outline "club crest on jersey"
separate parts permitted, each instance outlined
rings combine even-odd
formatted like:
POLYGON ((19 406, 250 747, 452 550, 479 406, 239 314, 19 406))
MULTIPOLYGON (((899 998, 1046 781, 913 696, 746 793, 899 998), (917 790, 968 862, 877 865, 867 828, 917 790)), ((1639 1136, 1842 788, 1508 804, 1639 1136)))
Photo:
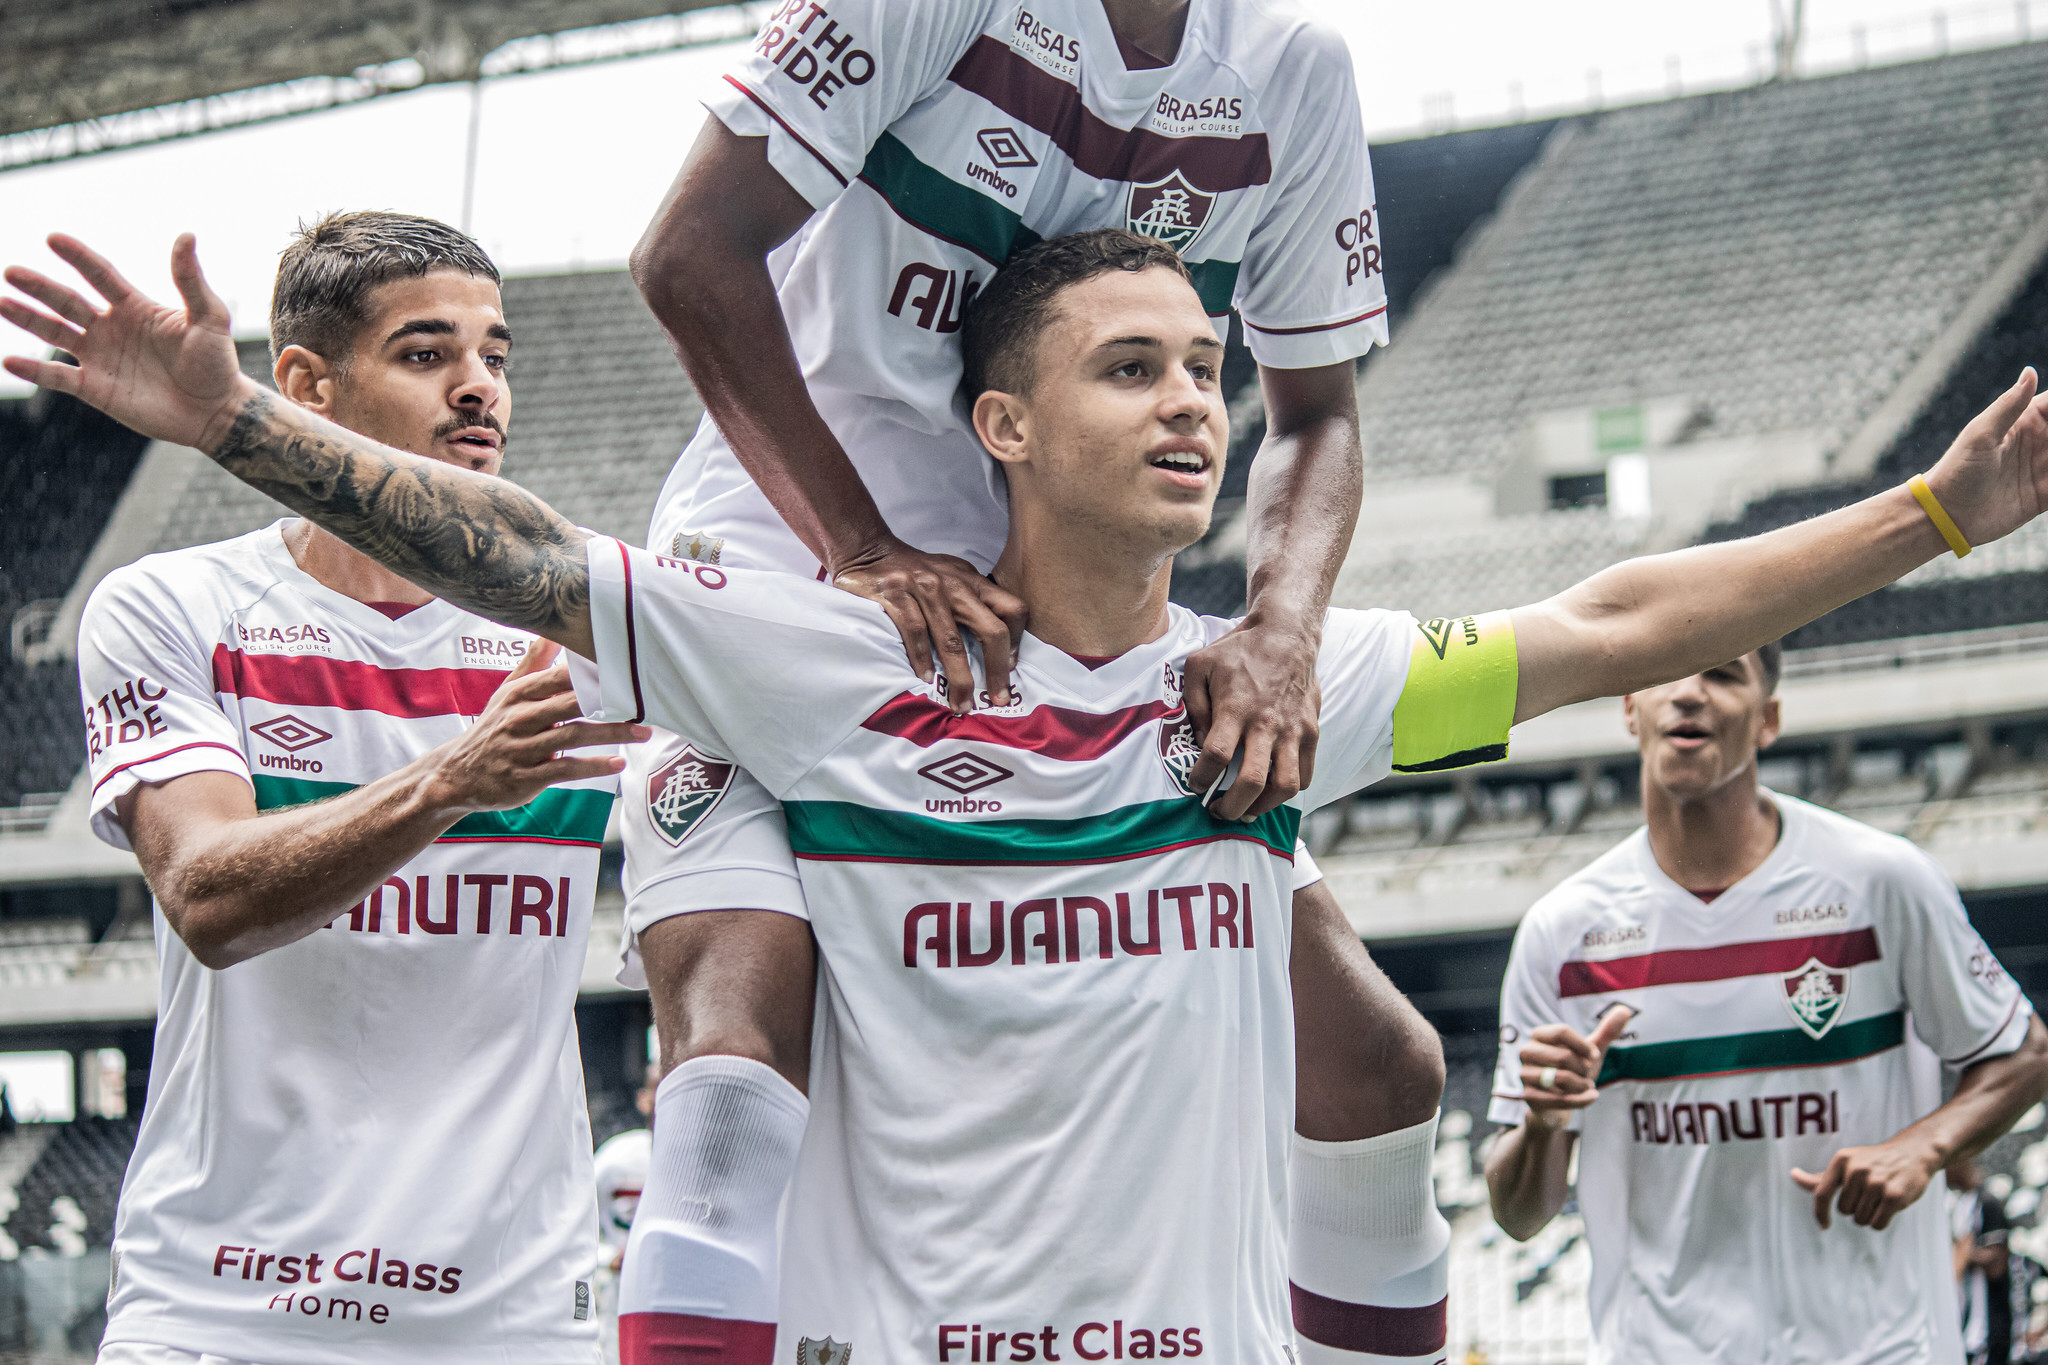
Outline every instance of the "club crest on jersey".
POLYGON ((1131 184, 1127 199, 1127 230, 1161 241, 1179 252, 1185 252, 1203 230, 1215 204, 1216 196, 1198 190, 1177 170, 1164 179, 1147 184, 1131 184))
POLYGON ((1170 779, 1184 795, 1197 796, 1192 781, 1192 772, 1201 753, 1192 724, 1184 709, 1162 717, 1159 739, 1160 757, 1170 779))
POLYGON ((651 825, 670 845, 678 845, 713 810, 732 785, 736 765, 702 754, 688 744, 674 761, 649 776, 648 807, 651 825))
POLYGON ((1809 958, 1805 964, 1782 976, 1788 1009, 1799 1028, 1815 1040, 1821 1038, 1837 1023, 1846 1005, 1847 989, 1847 973, 1830 970, 1814 958, 1809 958))
POLYGON ((796 1358, 797 1365, 846 1365, 850 1358, 851 1345, 840 1343, 829 1337, 820 1342, 806 1337, 799 1340, 796 1358))

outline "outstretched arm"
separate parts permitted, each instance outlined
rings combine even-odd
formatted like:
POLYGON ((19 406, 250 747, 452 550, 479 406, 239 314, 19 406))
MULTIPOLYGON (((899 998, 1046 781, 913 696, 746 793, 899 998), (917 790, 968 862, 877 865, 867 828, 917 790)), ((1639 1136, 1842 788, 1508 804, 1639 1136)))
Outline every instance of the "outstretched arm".
MULTIPOLYGON (((1625 561, 1546 601, 1513 612, 1519 674, 1516 722, 1576 701, 1628 693, 1725 663, 1888 583, 1948 550, 1943 537, 1908 490, 1900 486, 1835 512, 1753 538, 1625 561)), ((1925 479, 1972 546, 1999 539, 2034 518, 2048 499, 2048 396, 2036 397, 2036 373, 2028 367, 2013 386, 1969 424, 1925 479)))
POLYGON ((48 244, 107 301, 103 311, 69 288, 23 267, 8 267, 6 282, 51 310, 48 315, 13 297, 0 298, 0 316, 76 358, 76 365, 8 357, 7 371, 46 388, 76 396, 146 436, 200 448, 227 470, 426 590, 489 620, 544 636, 586 657, 594 657, 584 533, 516 484, 383 446, 282 400, 242 374, 237 364, 226 307, 205 283, 190 234, 173 245, 172 272, 186 307, 164 308, 135 290, 107 261, 73 238, 53 234, 48 244))

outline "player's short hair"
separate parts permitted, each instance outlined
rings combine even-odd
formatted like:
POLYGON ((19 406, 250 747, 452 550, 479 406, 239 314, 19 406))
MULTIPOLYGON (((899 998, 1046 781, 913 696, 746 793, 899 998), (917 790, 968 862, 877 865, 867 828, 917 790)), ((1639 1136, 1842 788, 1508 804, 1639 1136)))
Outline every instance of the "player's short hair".
POLYGON ((1032 366, 1038 340, 1054 318, 1057 295, 1065 289, 1115 269, 1135 273, 1155 266, 1169 269, 1186 281, 1190 276, 1178 253, 1165 243, 1123 229, 1107 228, 1071 234, 1033 245, 1011 259, 969 303, 961 325, 965 390, 970 402, 991 389, 1012 393, 1027 392, 1033 380, 1032 366))
POLYGON ((1773 641, 1763 645, 1756 651, 1762 669, 1765 695, 1769 696, 1774 694, 1781 678, 1783 646, 1781 641, 1773 641))
POLYGON ((466 234, 436 220, 396 212, 360 211, 329 213, 309 225, 303 223, 281 256, 273 294, 270 319, 270 348, 273 362, 287 346, 298 345, 340 366, 368 320, 368 295, 391 280, 423 276, 435 270, 454 270, 500 282, 499 271, 481 246, 466 234))

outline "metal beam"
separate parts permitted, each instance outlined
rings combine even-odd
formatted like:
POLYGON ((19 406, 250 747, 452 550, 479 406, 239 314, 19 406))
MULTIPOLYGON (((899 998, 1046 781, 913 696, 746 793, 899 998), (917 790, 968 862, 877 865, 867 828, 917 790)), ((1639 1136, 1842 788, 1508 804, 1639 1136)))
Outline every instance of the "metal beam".
POLYGON ((67 4, 0 5, 0 169, 331 107, 421 85, 578 64, 745 36, 766 7, 758 4, 711 13, 718 0, 69 0, 67 4))

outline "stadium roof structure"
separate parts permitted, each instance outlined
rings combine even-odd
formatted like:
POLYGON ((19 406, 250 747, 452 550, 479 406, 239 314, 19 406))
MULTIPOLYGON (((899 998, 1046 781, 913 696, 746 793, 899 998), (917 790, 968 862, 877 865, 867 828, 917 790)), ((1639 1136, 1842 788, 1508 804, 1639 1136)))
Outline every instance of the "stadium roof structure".
POLYGON ((62 3, 0 3, 0 136, 91 120, 315 77, 347 77, 395 63, 412 64, 403 85, 476 79, 489 54, 519 39, 711 8, 721 0, 66 0, 62 3))
POLYGON ((1565 119, 1529 168, 1395 328, 1395 344, 1366 365, 1359 389, 1368 462, 1378 477, 1491 476, 1510 462, 1539 412, 1683 395, 1695 405, 1690 440, 1812 431, 1835 464, 1873 461, 1967 342, 1952 335, 1987 285, 2016 289, 2048 240, 2048 43, 2037 42, 1862 72, 1776 83, 1565 119))

